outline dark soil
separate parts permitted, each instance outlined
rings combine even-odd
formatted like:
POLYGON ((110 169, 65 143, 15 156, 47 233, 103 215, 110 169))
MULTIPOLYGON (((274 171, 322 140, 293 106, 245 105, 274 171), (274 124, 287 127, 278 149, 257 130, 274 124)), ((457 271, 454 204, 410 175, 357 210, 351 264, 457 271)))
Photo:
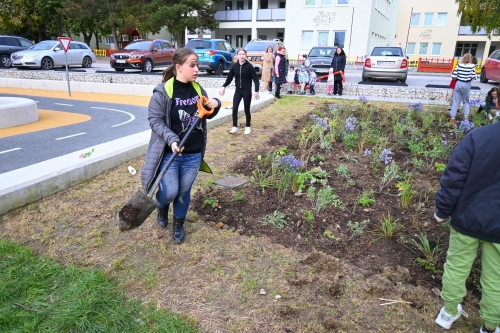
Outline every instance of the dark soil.
POLYGON ((199 214, 200 219, 216 228, 226 228, 247 236, 268 237, 274 242, 296 250, 308 252, 318 250, 342 259, 366 271, 365 276, 381 273, 386 266, 408 268, 409 272, 408 282, 430 288, 441 288, 441 275, 448 245, 449 227, 434 220, 433 215, 435 208, 435 192, 439 187, 439 179, 441 174, 432 167, 417 171, 408 161, 413 157, 407 148, 394 144, 391 149, 394 158, 402 168, 414 173, 414 188, 418 193, 410 206, 405 209, 401 209, 399 191, 396 187, 397 181, 392 181, 379 193, 380 180, 383 173, 383 163, 377 174, 373 175, 370 160, 355 152, 350 150, 347 159, 342 141, 338 139, 333 150, 329 153, 319 149, 311 155, 323 154, 325 158, 321 165, 316 162, 307 162, 307 169, 318 166, 329 173, 328 183, 345 205, 345 209, 330 207, 314 215, 313 223, 306 222, 301 210, 312 210, 312 205, 305 192, 302 196, 298 197, 289 189, 284 200, 279 202, 276 188, 266 188, 264 192, 257 184, 252 183, 252 173, 259 164, 257 154, 264 156, 270 151, 274 151, 282 147, 287 147, 287 154, 301 156, 297 140, 297 134, 309 120, 309 116, 296 121, 294 128, 271 136, 264 147, 256 154, 254 152, 235 162, 231 170, 249 181, 243 189, 244 201, 234 202, 235 194, 239 189, 229 190, 215 186, 195 193, 190 207, 199 214), (425 232, 433 249, 439 241, 441 252, 434 271, 426 270, 416 262, 417 257, 424 258, 423 254, 408 241, 410 237, 418 241, 418 234, 425 232), (380 222, 389 212, 398 223, 403 226, 393 237, 387 238, 379 231, 380 222), (277 210, 286 215, 287 225, 282 229, 261 225, 260 220, 277 210), (351 186, 344 177, 338 176, 335 170, 341 164, 348 164, 355 185, 351 186), (374 205, 364 207, 358 204, 359 197, 363 192, 374 190, 374 205), (348 223, 360 222, 371 220, 362 235, 353 235, 348 223), (216 209, 203 202, 208 198, 217 199, 220 207, 216 209))

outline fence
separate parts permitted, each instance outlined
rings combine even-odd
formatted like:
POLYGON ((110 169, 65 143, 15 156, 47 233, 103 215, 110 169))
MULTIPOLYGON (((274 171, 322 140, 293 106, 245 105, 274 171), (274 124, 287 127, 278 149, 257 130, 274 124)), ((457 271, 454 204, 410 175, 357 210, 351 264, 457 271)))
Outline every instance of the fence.
POLYGON ((110 57, 110 55, 116 52, 116 50, 104 49, 93 49, 93 51, 96 55, 98 57, 110 57))

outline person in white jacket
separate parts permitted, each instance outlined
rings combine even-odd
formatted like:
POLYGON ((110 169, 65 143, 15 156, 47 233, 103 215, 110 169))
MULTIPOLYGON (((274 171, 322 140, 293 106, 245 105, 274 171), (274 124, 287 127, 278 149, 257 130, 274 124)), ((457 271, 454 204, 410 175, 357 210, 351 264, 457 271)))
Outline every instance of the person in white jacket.
POLYGON ((453 103, 451 111, 451 117, 450 122, 455 125, 458 123, 455 120, 456 114, 461 101, 463 102, 464 116, 464 120, 467 120, 469 115, 470 110, 470 106, 469 101, 470 97, 471 81, 476 78, 476 65, 472 63, 472 56, 469 52, 463 56, 461 61, 457 64, 454 70, 452 75, 452 79, 457 80, 453 94, 453 103))
POLYGON ((292 64, 289 68, 289 72, 287 74, 286 79, 288 91, 288 94, 292 94, 293 92, 295 73, 295 69, 293 65, 292 64))

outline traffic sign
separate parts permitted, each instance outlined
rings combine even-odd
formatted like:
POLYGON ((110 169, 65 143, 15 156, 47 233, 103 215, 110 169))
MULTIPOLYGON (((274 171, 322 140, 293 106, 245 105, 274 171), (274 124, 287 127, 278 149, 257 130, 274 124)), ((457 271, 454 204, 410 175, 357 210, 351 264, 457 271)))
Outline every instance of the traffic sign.
POLYGON ((70 43, 72 39, 69 37, 58 37, 58 39, 63 48, 65 52, 68 52, 69 46, 70 48, 70 43))

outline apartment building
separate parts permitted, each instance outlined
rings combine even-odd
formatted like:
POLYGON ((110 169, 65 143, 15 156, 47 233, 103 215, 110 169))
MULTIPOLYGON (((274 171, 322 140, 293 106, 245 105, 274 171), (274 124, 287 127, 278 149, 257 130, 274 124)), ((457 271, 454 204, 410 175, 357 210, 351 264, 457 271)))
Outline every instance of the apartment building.
POLYGON ((398 16, 396 35, 396 42, 405 47, 408 55, 416 57, 432 57, 445 58, 460 57, 469 52, 479 59, 486 59, 495 49, 499 48, 500 37, 492 36, 490 40, 483 29, 473 34, 469 23, 463 21, 457 13, 459 5, 453 0, 414 0, 412 1, 401 1, 398 16))
POLYGON ((280 38, 287 47, 289 55, 307 54, 312 46, 319 45, 333 45, 343 47, 348 55, 366 55, 374 45, 393 45, 397 21, 400 0, 227 0, 218 4, 215 18, 220 22, 219 29, 212 32, 212 37, 226 39, 235 47, 244 47, 248 41, 256 38, 265 39, 280 38))

